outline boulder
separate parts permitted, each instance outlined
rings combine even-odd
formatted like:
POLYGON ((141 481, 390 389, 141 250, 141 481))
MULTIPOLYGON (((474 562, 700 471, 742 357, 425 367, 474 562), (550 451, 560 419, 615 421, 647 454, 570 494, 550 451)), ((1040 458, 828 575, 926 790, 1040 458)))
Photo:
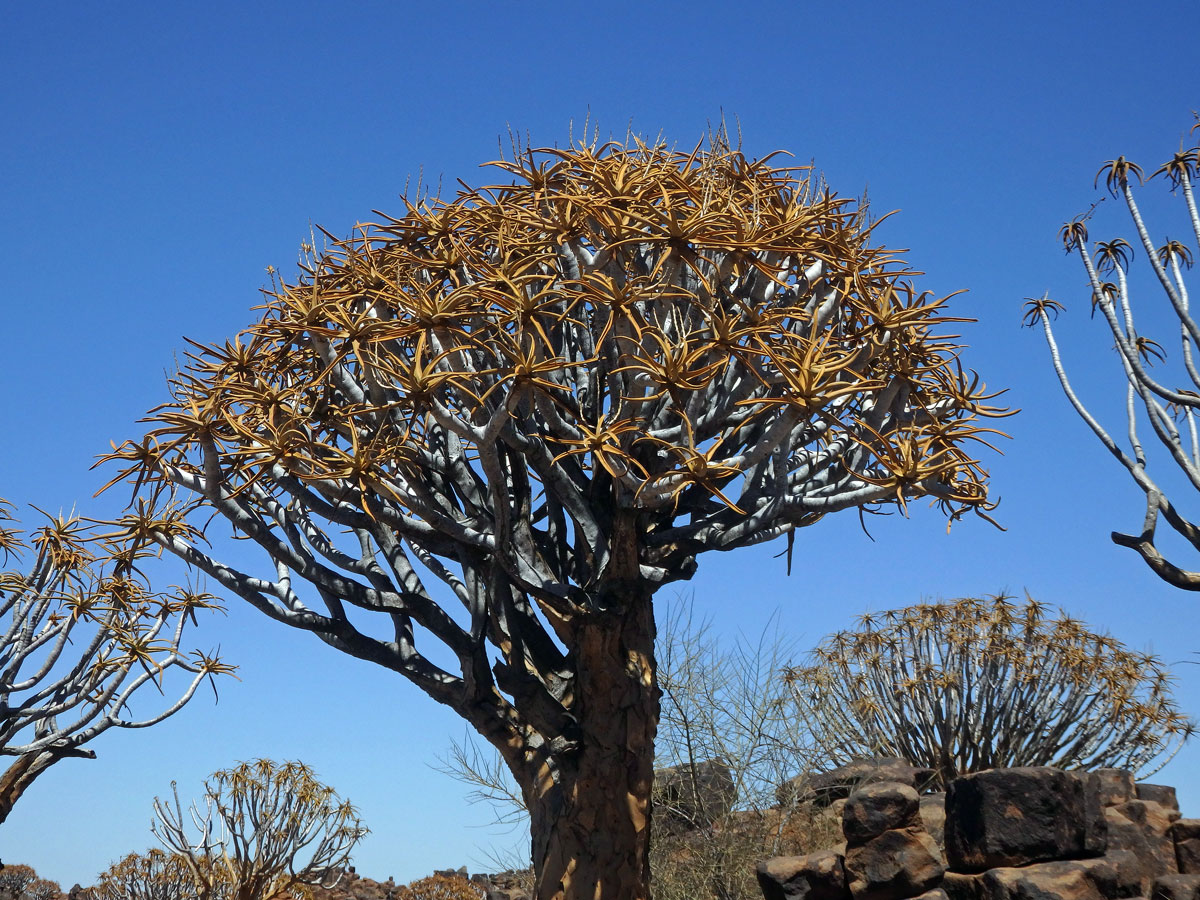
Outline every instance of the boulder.
POLYGON ((1158 877, 1155 881, 1151 895, 1152 900, 1200 900, 1200 875, 1190 874, 1169 874, 1158 877))
POLYGON ((855 788, 875 782, 896 782, 910 786, 920 792, 924 790, 933 782, 936 773, 930 768, 914 766, 902 759, 885 757, 856 760, 827 772, 797 776, 780 785, 776 792, 777 801, 782 805, 798 802, 811 802, 818 806, 826 806, 838 799, 847 798, 855 788))
POLYGON ((863 786, 850 795, 844 802, 842 823, 843 833, 850 846, 864 843, 888 830, 909 828, 920 824, 920 797, 912 787, 897 782, 880 782, 863 786))
POLYGON ((796 857, 778 857, 759 862, 756 868, 756 875, 765 900, 847 900, 847 889, 843 856, 833 850, 824 850, 809 855, 796 857))
POLYGON ((1177 865, 1180 874, 1200 874, 1200 819, 1182 818, 1172 823, 1172 836, 1175 846, 1177 865))
POLYGON ((848 844, 844 864, 849 889, 854 900, 902 900, 922 894, 939 885, 945 872, 945 865, 938 846, 920 824, 912 827, 887 830, 861 844, 848 844))
POLYGON ((683 764, 655 771, 655 805, 667 815, 668 820, 688 829, 710 825, 730 812, 735 800, 735 785, 729 767, 721 760, 711 760, 690 764, 683 764))
POLYGON ((1145 783, 1138 783, 1135 787, 1135 793, 1136 799, 1152 803, 1156 803, 1175 814, 1174 818, 1179 818, 1179 806, 1175 787, 1171 786, 1145 783))
POLYGON ((1171 815, 1172 811, 1156 803, 1142 800, 1131 800, 1105 809, 1108 826, 1109 846, 1111 850, 1127 850, 1136 855, 1142 866, 1144 891, 1148 894, 1153 881, 1157 876, 1179 873, 1173 827, 1176 820, 1171 815))
POLYGON ((1043 861, 1086 858, 1102 854, 1107 846, 1100 803, 1098 779, 1044 766, 988 770, 960 777, 950 784, 946 797, 945 846, 951 870, 963 872, 976 872, 996 867, 1021 866, 1043 861))
POLYGON ((1106 858, 1041 862, 1019 867, 995 867, 977 876, 979 896, 988 900, 1111 900, 1138 896, 1140 882, 1135 873, 1129 872, 1129 861, 1122 858, 1118 860, 1106 858))

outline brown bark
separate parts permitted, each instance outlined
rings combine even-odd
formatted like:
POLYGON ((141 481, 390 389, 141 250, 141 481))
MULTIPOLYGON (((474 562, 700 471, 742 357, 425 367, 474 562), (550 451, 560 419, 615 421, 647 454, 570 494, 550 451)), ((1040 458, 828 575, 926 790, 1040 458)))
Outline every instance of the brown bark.
POLYGON ((573 710, 583 738, 574 752, 557 756, 550 761, 552 778, 545 778, 530 794, 532 852, 536 900, 649 900, 650 799, 653 777, 653 751, 660 701, 653 653, 655 630, 650 593, 637 583, 610 591, 602 599, 607 611, 586 617, 580 624, 572 651, 577 663, 577 690, 573 710))
POLYGON ((95 752, 73 748, 69 750, 59 750, 51 749, 20 755, 0 776, 0 823, 3 823, 11 812, 16 802, 37 777, 52 765, 61 759, 70 756, 85 758, 95 758, 95 752))

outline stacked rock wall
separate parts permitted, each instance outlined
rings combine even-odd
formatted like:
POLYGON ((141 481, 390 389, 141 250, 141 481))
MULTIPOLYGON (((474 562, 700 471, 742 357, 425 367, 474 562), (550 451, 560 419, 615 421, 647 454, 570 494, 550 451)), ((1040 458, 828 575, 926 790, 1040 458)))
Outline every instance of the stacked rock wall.
POLYGON ((1142 897, 1166 900, 1200 900, 1200 819, 1181 819, 1173 788, 1135 783, 1129 773, 1110 769, 1088 774, 1041 767, 990 770, 962 777, 951 784, 942 801, 934 794, 922 798, 911 785, 895 782, 866 784, 848 797, 841 808, 845 844, 803 857, 778 857, 758 864, 758 879, 766 900, 907 900, 1113 900, 1142 897), (936 805, 944 815, 944 839, 936 839, 925 823, 942 823, 936 805))

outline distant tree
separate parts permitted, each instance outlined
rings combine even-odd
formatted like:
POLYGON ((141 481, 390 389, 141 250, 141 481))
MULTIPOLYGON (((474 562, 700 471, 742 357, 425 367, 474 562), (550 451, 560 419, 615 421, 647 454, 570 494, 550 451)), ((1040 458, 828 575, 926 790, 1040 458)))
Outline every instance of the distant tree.
POLYGON ((1112 767, 1141 771, 1172 753, 1192 733, 1193 725, 1178 709, 1170 693, 1170 676, 1156 656, 1130 651, 1110 636, 1093 633, 1063 613, 1047 618, 1045 607, 1030 598, 1023 606, 999 596, 988 599, 967 598, 945 603, 927 603, 860 617, 860 628, 830 635, 812 652, 810 664, 785 671, 801 719, 833 765, 871 756, 897 757, 934 770, 943 787, 960 774, 998 767, 1041 766, 1088 769, 1112 767))
MULTIPOLYGON (((98 883, 89 889, 89 900, 195 900, 199 896, 191 868, 183 855, 176 853, 169 854, 158 848, 152 848, 144 854, 131 853, 115 863, 99 876, 98 883)), ((227 892, 217 892, 222 898, 227 892)))
POLYGON ((352 805, 316 779, 310 768, 298 762, 277 763, 260 758, 216 773, 206 780, 203 807, 193 804, 186 820, 174 782, 172 804, 155 798, 153 832, 168 850, 182 857, 191 872, 199 900, 266 900, 292 890, 302 891, 308 886, 334 887, 343 875, 354 845, 367 833, 352 805))
POLYGON ((787 536, 837 510, 873 511, 928 496, 953 519, 988 509, 985 471, 972 453, 983 432, 978 417, 997 414, 977 379, 963 373, 953 338, 939 335, 944 302, 916 291, 895 255, 873 244, 865 210, 807 181, 806 172, 749 160, 718 138, 712 148, 675 153, 662 146, 583 143, 566 150, 518 150, 516 161, 494 163, 508 183, 462 193, 451 202, 417 198, 399 219, 368 227, 319 258, 307 251, 299 280, 270 290, 263 320, 233 341, 196 350, 145 437, 111 454, 159 517, 145 532, 273 619, 313 633, 335 649, 396 671, 460 715, 502 754, 530 809, 537 897, 646 898, 653 746, 660 705, 655 675, 653 595, 664 584, 692 577, 702 551, 733 549, 787 536), (220 562, 202 545, 203 527, 216 514, 267 554, 261 571, 220 562), (361 612, 377 613, 387 634, 361 625, 361 612))
MULTIPOLYGON (((0 756, 17 757, 0 775, 0 823, 6 819, 16 801, 35 779, 63 757, 96 758, 87 744, 110 727, 143 728, 168 718, 188 703, 203 680, 233 670, 216 656, 180 650, 186 619, 196 620, 196 611, 215 607, 212 595, 180 587, 168 593, 152 591, 138 567, 142 560, 161 552, 157 545, 131 533, 105 536, 76 515, 53 517, 33 534, 34 561, 28 569, 0 571, 0 756), (154 714, 137 716, 132 712, 135 691, 144 698, 152 689, 163 695, 166 675, 175 669, 192 675, 175 698, 154 714)), ((12 526, 11 506, 0 499, 0 547, 7 563, 13 556, 20 562, 26 547, 19 530, 12 526)))
POLYGON ((32 867, 18 864, 5 866, 0 865, 0 900, 59 900, 63 896, 60 885, 56 882, 40 878, 32 867))
POLYGON ((482 888, 461 875, 453 874, 447 875, 438 874, 419 879, 397 889, 394 894, 394 900, 483 900, 485 892, 482 888))
MULTIPOLYGON (((1200 590, 1200 571, 1170 562, 1156 545, 1156 531, 1160 518, 1195 550, 1200 551, 1200 527, 1171 503, 1160 483, 1147 473, 1147 456, 1139 431, 1145 421, 1193 490, 1200 490, 1200 434, 1196 417, 1200 414, 1200 375, 1194 351, 1200 343, 1200 326, 1192 313, 1182 269, 1192 267, 1196 245, 1170 239, 1155 247, 1134 196, 1132 182, 1143 183, 1143 169, 1121 155, 1103 165, 1095 181, 1104 176, 1108 193, 1124 200, 1136 233, 1133 245, 1120 236, 1088 247, 1088 213, 1064 225, 1059 235, 1068 253, 1077 252, 1087 274, 1093 314, 1098 308, 1115 341, 1128 386, 1125 405, 1128 445, 1124 449, 1084 404, 1071 385, 1050 322, 1064 307, 1047 295, 1027 302, 1025 317, 1027 326, 1042 325, 1053 365, 1068 400, 1107 450, 1118 460, 1145 495, 1146 510, 1140 534, 1111 533, 1112 542, 1135 550, 1160 579, 1185 590, 1200 590), (1134 245, 1140 247, 1180 326, 1182 365, 1169 375, 1151 373, 1151 368, 1167 359, 1163 345, 1141 333, 1135 324, 1128 270, 1135 253, 1134 245)), ((1167 177, 1173 191, 1180 190, 1188 213, 1193 240, 1200 244, 1200 219, 1192 186, 1200 165, 1200 146, 1184 150, 1181 142, 1181 150, 1152 174, 1167 177)))
POLYGON ((27 886, 38 879, 38 875, 32 867, 22 864, 0 865, 0 900, 17 900, 27 886))

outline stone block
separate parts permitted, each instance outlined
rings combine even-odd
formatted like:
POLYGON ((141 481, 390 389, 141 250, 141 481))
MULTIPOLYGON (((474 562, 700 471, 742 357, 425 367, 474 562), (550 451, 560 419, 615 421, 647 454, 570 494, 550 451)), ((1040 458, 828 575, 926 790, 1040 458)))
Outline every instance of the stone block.
POLYGON ((902 900, 922 894, 939 885, 945 872, 945 865, 938 847, 922 826, 888 830, 862 844, 848 846, 845 858, 846 879, 853 900, 902 900))
POLYGON ((730 769, 721 760, 709 760, 692 764, 685 764, 656 770, 654 784, 656 807, 665 813, 669 822, 679 827, 688 829, 707 826, 729 813, 736 798, 735 784, 730 769))
POLYGON ((932 793, 921 796, 919 813, 925 828, 940 847, 944 847, 945 805, 945 793, 932 793))
POLYGON ((914 827, 920 824, 920 797, 912 787, 897 782, 882 782, 866 785, 852 793, 846 800, 843 809, 843 833, 849 846, 853 846, 864 843, 889 830, 914 827))
POLYGON ((1175 846, 1177 865, 1180 874, 1200 874, 1200 819, 1182 818, 1172 823, 1172 836, 1175 846))
POLYGON ((1151 900, 1200 900, 1200 875, 1192 874, 1169 874, 1158 877, 1155 881, 1151 896, 1151 900))
POLYGON ((1145 892, 1149 892, 1153 879, 1161 875, 1179 873, 1173 826, 1176 820, 1170 817, 1170 810, 1156 803, 1139 800, 1133 800, 1104 809, 1108 825, 1109 850, 1128 850, 1139 859, 1144 871, 1145 892))
POLYGON ((977 872, 996 867, 1020 866, 1043 861, 1087 858, 1103 853, 1106 846, 1105 836, 1099 832, 1101 812, 1098 795, 1098 780, 1047 767, 1023 767, 989 770, 959 777, 949 787, 946 798, 945 847, 951 870, 963 872, 977 872))
POLYGON ((1019 867, 999 867, 991 869, 979 875, 979 897, 983 900, 1114 900, 1138 896, 1141 885, 1136 873, 1129 870, 1129 860, 1111 860, 1106 857, 1080 860, 1046 861, 1019 867))
POLYGON ((1149 802, 1156 803, 1177 814, 1175 818, 1179 817, 1179 806, 1175 787, 1171 786, 1145 783, 1139 783, 1134 786, 1136 799, 1149 802))
POLYGON ((796 857, 778 857, 760 862, 756 868, 756 875, 765 900, 848 900, 849 895, 842 855, 831 850, 824 850, 809 855, 796 857))

